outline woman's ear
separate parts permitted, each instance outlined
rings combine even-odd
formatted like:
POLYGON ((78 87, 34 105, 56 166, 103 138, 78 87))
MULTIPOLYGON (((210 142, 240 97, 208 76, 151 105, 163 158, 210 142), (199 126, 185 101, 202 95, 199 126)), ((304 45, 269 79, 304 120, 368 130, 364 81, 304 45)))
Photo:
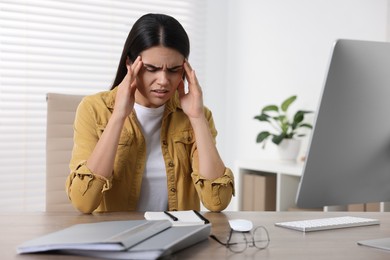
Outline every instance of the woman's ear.
POLYGON ((132 63, 129 57, 130 56, 126 56, 126 65, 131 65, 132 63))

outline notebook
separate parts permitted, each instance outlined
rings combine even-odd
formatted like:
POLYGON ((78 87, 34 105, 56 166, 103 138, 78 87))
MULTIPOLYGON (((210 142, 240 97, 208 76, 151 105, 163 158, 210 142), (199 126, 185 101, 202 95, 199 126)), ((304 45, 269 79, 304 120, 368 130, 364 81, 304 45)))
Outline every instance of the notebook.
POLYGON ((203 225, 209 223, 209 221, 198 212, 193 210, 188 210, 186 211, 175 211, 161 212, 157 212, 149 211, 145 212, 144 216, 146 220, 169 220, 173 226, 178 226, 199 225, 203 225), (175 221, 173 217, 177 219, 175 221))

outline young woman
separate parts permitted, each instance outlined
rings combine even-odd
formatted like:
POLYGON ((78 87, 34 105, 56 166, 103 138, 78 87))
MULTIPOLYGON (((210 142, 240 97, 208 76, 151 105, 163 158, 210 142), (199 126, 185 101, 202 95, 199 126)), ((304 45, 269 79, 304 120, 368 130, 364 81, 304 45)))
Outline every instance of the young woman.
POLYGON ((172 17, 161 14, 146 14, 137 20, 131 30, 125 43, 115 79, 111 90, 85 97, 78 107, 74 125, 74 146, 70 166, 71 172, 66 181, 66 191, 75 208, 84 213, 118 211, 127 211, 200 210, 200 200, 209 211, 221 211, 227 207, 234 192, 234 178, 230 169, 226 168, 215 146, 216 131, 211 113, 203 104, 202 91, 195 73, 188 61, 190 46, 187 34, 179 22, 172 17), (188 91, 185 91, 184 81, 188 81, 188 91))

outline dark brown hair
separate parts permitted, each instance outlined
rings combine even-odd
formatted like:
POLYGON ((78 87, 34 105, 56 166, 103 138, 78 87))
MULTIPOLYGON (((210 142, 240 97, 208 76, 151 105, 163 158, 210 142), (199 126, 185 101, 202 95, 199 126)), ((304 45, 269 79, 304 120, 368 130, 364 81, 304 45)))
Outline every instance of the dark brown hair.
POLYGON ((188 36, 182 25, 174 18, 170 16, 162 14, 146 14, 139 18, 135 23, 130 31, 124 46, 120 60, 115 78, 111 87, 112 89, 119 85, 127 73, 126 62, 127 56, 133 63, 141 52, 149 48, 156 46, 162 46, 174 49, 181 53, 186 58, 188 58, 190 51, 190 45, 188 36))

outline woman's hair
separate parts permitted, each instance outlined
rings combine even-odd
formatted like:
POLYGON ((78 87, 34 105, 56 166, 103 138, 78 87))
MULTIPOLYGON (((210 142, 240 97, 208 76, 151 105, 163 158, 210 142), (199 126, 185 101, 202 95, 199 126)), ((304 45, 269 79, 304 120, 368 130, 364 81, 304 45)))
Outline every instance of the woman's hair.
POLYGON ((141 52, 155 46, 162 46, 174 49, 180 53, 186 58, 188 58, 190 50, 190 45, 188 35, 180 23, 174 18, 170 16, 162 14, 145 14, 136 21, 131 30, 124 45, 116 75, 111 88, 112 89, 119 85, 127 73, 126 60, 127 56, 133 63, 141 52))

